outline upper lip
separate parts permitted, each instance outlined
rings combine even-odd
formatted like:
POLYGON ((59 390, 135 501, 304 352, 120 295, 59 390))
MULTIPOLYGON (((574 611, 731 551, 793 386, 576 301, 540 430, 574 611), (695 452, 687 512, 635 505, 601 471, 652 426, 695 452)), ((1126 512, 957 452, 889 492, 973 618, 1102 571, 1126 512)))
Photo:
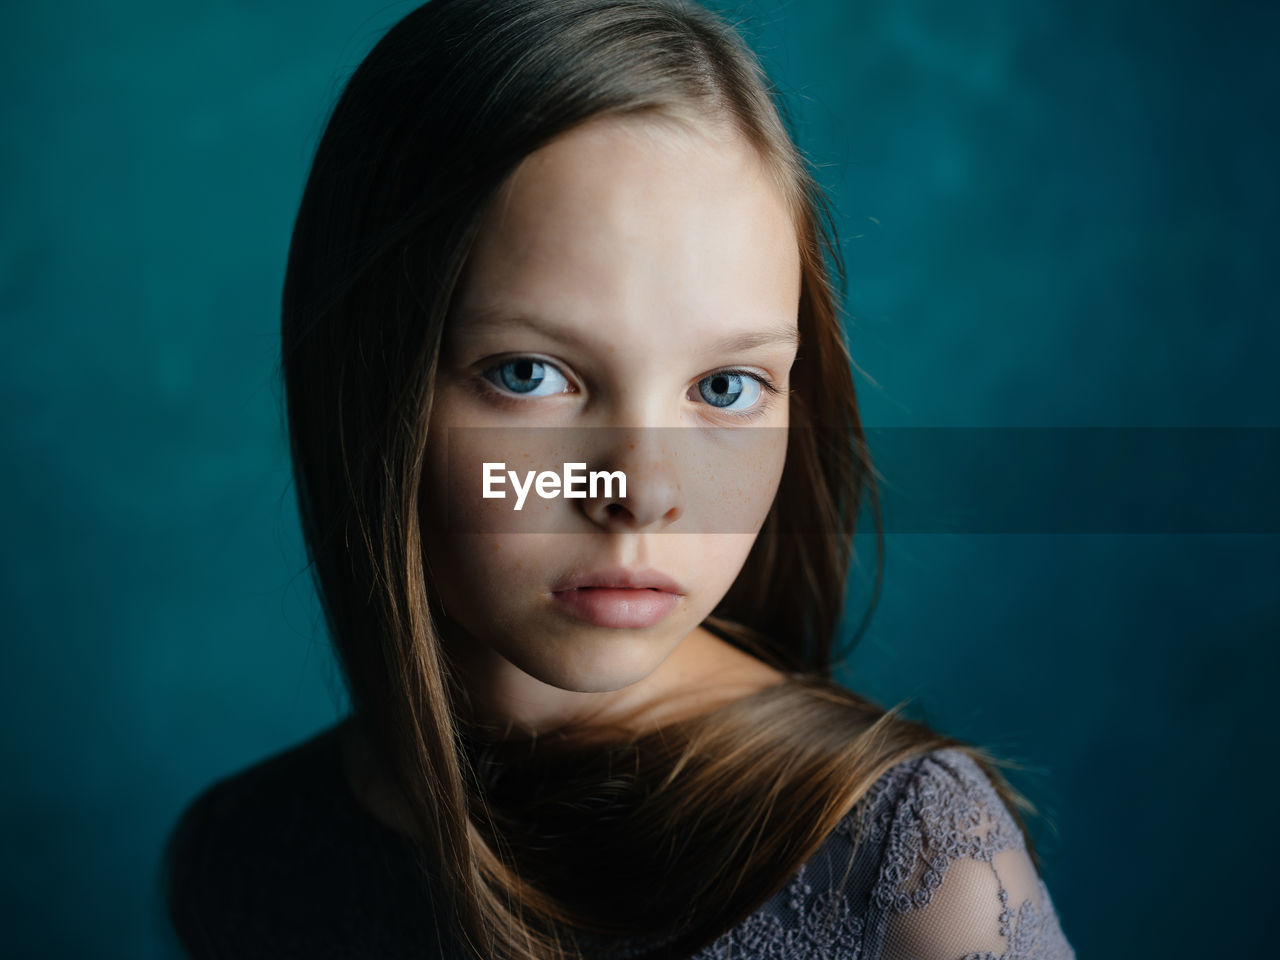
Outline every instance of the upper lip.
POLYGON ((685 591, 680 584, 659 571, 651 569, 631 570, 619 567, 615 567, 571 575, 563 579, 553 588, 551 592, 561 592, 574 589, 591 588, 636 589, 652 589, 684 596, 685 591))

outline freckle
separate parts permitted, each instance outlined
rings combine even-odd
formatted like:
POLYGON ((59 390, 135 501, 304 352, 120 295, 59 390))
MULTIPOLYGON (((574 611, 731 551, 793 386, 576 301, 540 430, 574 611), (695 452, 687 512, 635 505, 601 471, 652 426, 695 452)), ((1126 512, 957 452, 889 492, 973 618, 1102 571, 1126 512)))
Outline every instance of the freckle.
POLYGON ((632 443, 629 446, 630 451, 635 449, 635 445, 636 444, 632 443))
POLYGON ((501 544, 497 543, 492 543, 490 547, 492 552, 501 552, 502 548, 501 544))

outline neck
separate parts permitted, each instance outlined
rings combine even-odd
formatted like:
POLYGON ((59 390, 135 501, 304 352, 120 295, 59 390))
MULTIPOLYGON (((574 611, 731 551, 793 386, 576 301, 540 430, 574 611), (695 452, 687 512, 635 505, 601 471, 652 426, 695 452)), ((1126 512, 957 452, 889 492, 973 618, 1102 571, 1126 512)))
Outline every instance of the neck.
POLYGON ((538 680, 500 655, 490 646, 454 632, 446 633, 446 648, 469 701, 464 719, 484 739, 534 738, 564 731, 589 738, 595 733, 604 738, 641 735, 670 723, 697 716, 786 679, 786 675, 700 627, 691 632, 653 672, 636 682, 613 691, 589 692, 562 689, 538 680))

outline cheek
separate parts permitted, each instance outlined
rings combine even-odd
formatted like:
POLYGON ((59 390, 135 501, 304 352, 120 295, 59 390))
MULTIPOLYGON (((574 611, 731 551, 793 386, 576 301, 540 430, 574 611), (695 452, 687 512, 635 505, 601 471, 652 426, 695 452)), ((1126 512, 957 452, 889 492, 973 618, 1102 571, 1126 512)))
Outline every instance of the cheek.
POLYGON ((776 496, 784 469, 788 442, 787 429, 755 429, 750 445, 751 456, 734 460, 735 466, 727 471, 722 463, 718 469, 722 476, 722 482, 709 481, 704 488, 714 493, 713 501, 704 507, 706 518, 698 534, 670 537, 696 558, 696 563, 687 563, 687 568, 697 571, 700 594, 712 601, 706 610, 708 614, 734 583, 753 547, 776 496))
POLYGON ((756 535, 752 533, 707 533, 680 537, 685 548, 691 551, 687 568, 696 572, 701 581, 700 586, 713 605, 718 602, 738 575, 756 539, 756 535))
MULTIPOLYGON (((766 515, 777 494, 785 465, 789 440, 789 428, 784 427, 770 431, 770 436, 762 445, 761 453, 760 482, 767 492, 764 498, 767 503, 764 511, 766 515)), ((763 524, 764 514, 757 519, 763 524)))
POLYGON ((534 575, 543 568, 554 547, 546 534, 495 530, 469 515, 479 496, 479 482, 465 470, 450 468, 450 463, 464 463, 481 455, 481 451, 469 449, 467 430, 454 430, 447 455, 435 448, 428 451, 420 494, 420 517, 428 583, 451 616, 470 622, 482 614, 498 619, 505 609, 530 599, 525 593, 536 593, 534 575))
MULTIPOLYGON (((437 442, 424 466, 423 493, 424 517, 429 515, 434 531, 447 533, 488 533, 524 536, 550 532, 566 532, 581 525, 574 519, 581 501, 564 497, 560 489, 567 464, 593 463, 595 459, 590 444, 594 430, 585 429, 498 425, 468 422, 467 417, 454 417, 448 427, 436 433, 437 442), (541 486, 545 473, 555 476, 557 483, 541 486)), ((574 483, 584 483, 584 473, 578 472, 574 483)))
POLYGON ((552 545, 545 543, 546 537, 534 534, 455 533, 440 536, 424 546, 430 570, 429 578, 450 616, 469 611, 462 619, 469 622, 478 616, 499 619, 504 609, 522 607, 539 599, 542 578, 538 575, 545 569, 552 545))
POLYGON ((681 459, 694 468, 685 473, 683 487, 686 504, 685 529, 710 534, 753 534, 761 528, 776 497, 786 459, 788 433, 786 428, 761 427, 723 431, 709 441, 691 432, 690 443, 695 444, 681 459))

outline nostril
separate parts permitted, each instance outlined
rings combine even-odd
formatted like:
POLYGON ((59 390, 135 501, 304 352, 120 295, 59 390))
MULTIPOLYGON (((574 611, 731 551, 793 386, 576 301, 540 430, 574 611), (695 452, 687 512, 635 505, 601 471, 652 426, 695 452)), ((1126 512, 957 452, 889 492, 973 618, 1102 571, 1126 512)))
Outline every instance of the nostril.
POLYGON ((623 505, 616 503, 612 503, 607 506, 606 511, 610 517, 617 517, 625 515, 628 511, 623 505))

